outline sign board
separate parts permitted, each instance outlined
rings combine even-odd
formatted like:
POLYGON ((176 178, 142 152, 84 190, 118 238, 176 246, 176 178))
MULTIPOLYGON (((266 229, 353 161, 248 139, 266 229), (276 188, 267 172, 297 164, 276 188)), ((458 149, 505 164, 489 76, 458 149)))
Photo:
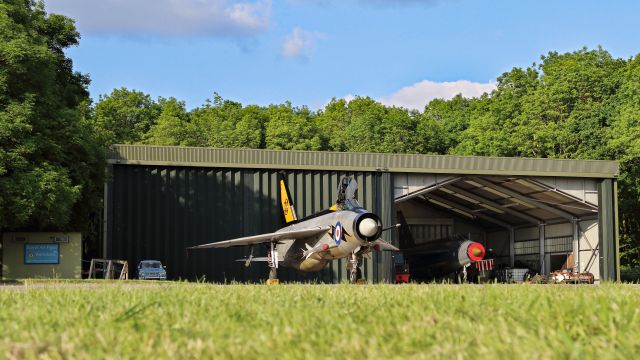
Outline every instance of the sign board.
POLYGON ((50 236, 49 239, 51 242, 56 243, 69 243, 69 236, 67 235, 61 235, 57 236, 50 236))
POLYGON ((59 264, 59 244, 41 243, 26 243, 24 246, 24 264, 59 264))

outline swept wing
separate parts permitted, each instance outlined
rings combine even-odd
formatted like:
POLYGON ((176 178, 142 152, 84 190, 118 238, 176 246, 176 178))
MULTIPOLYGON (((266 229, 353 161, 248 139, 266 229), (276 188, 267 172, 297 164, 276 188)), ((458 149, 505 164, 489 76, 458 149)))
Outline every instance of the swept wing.
POLYGON ((316 227, 297 230, 276 232, 245 237, 195 246, 187 248, 190 249, 219 248, 223 248, 235 246, 243 246, 261 243, 284 241, 291 241, 305 238, 325 232, 330 231, 330 226, 325 226, 323 227, 316 227))

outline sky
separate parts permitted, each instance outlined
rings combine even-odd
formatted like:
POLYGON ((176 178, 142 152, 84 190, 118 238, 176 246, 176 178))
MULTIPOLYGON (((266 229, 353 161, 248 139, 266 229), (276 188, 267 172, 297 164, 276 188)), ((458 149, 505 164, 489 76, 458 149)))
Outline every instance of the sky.
POLYGON ((289 101, 294 105, 320 109, 333 98, 371 97, 385 104, 421 110, 433 98, 450 98, 460 93, 468 97, 478 96, 494 87, 498 76, 514 67, 527 67, 550 51, 564 52, 601 46, 616 57, 628 58, 640 53, 640 25, 637 21, 640 5, 638 1, 544 0, 529 1, 483 0, 233 0, 45 0, 47 12, 67 15, 74 19, 82 37, 80 45, 67 51, 76 70, 91 75, 90 93, 95 100, 119 87, 142 91, 154 97, 173 97, 185 101, 188 109, 201 106, 217 92, 224 98, 247 104, 267 105, 289 101))

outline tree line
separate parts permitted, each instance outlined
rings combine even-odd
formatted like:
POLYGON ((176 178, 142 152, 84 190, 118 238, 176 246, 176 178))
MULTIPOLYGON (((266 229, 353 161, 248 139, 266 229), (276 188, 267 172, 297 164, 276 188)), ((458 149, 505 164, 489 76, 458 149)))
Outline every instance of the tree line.
POLYGON ((621 161, 619 196, 622 262, 636 266, 640 261, 640 221, 636 215, 640 206, 640 54, 628 59, 615 58, 604 49, 582 49, 568 53, 549 52, 527 68, 514 67, 497 78, 495 90, 478 98, 466 98, 460 95, 449 100, 435 99, 419 111, 384 105, 368 97, 357 97, 351 101, 335 98, 318 110, 295 106, 288 102, 265 106, 247 105, 215 95, 195 109, 187 109, 184 102, 174 98, 154 98, 140 91, 119 88, 92 103, 87 88, 90 78, 73 70, 72 61, 63 53, 68 47, 78 45, 80 36, 70 18, 45 12, 42 4, 29 0, 9 0, 0 5, 0 231, 18 228, 94 228, 101 207, 105 148, 115 143, 269 149, 437 154, 582 159, 608 159, 621 161))

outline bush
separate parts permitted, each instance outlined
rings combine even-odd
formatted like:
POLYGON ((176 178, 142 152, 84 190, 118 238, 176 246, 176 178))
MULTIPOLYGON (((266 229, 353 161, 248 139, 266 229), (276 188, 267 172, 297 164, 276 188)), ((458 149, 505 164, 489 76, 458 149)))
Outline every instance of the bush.
POLYGON ((622 267, 620 273, 621 281, 624 282, 640 283, 640 267, 622 267))

